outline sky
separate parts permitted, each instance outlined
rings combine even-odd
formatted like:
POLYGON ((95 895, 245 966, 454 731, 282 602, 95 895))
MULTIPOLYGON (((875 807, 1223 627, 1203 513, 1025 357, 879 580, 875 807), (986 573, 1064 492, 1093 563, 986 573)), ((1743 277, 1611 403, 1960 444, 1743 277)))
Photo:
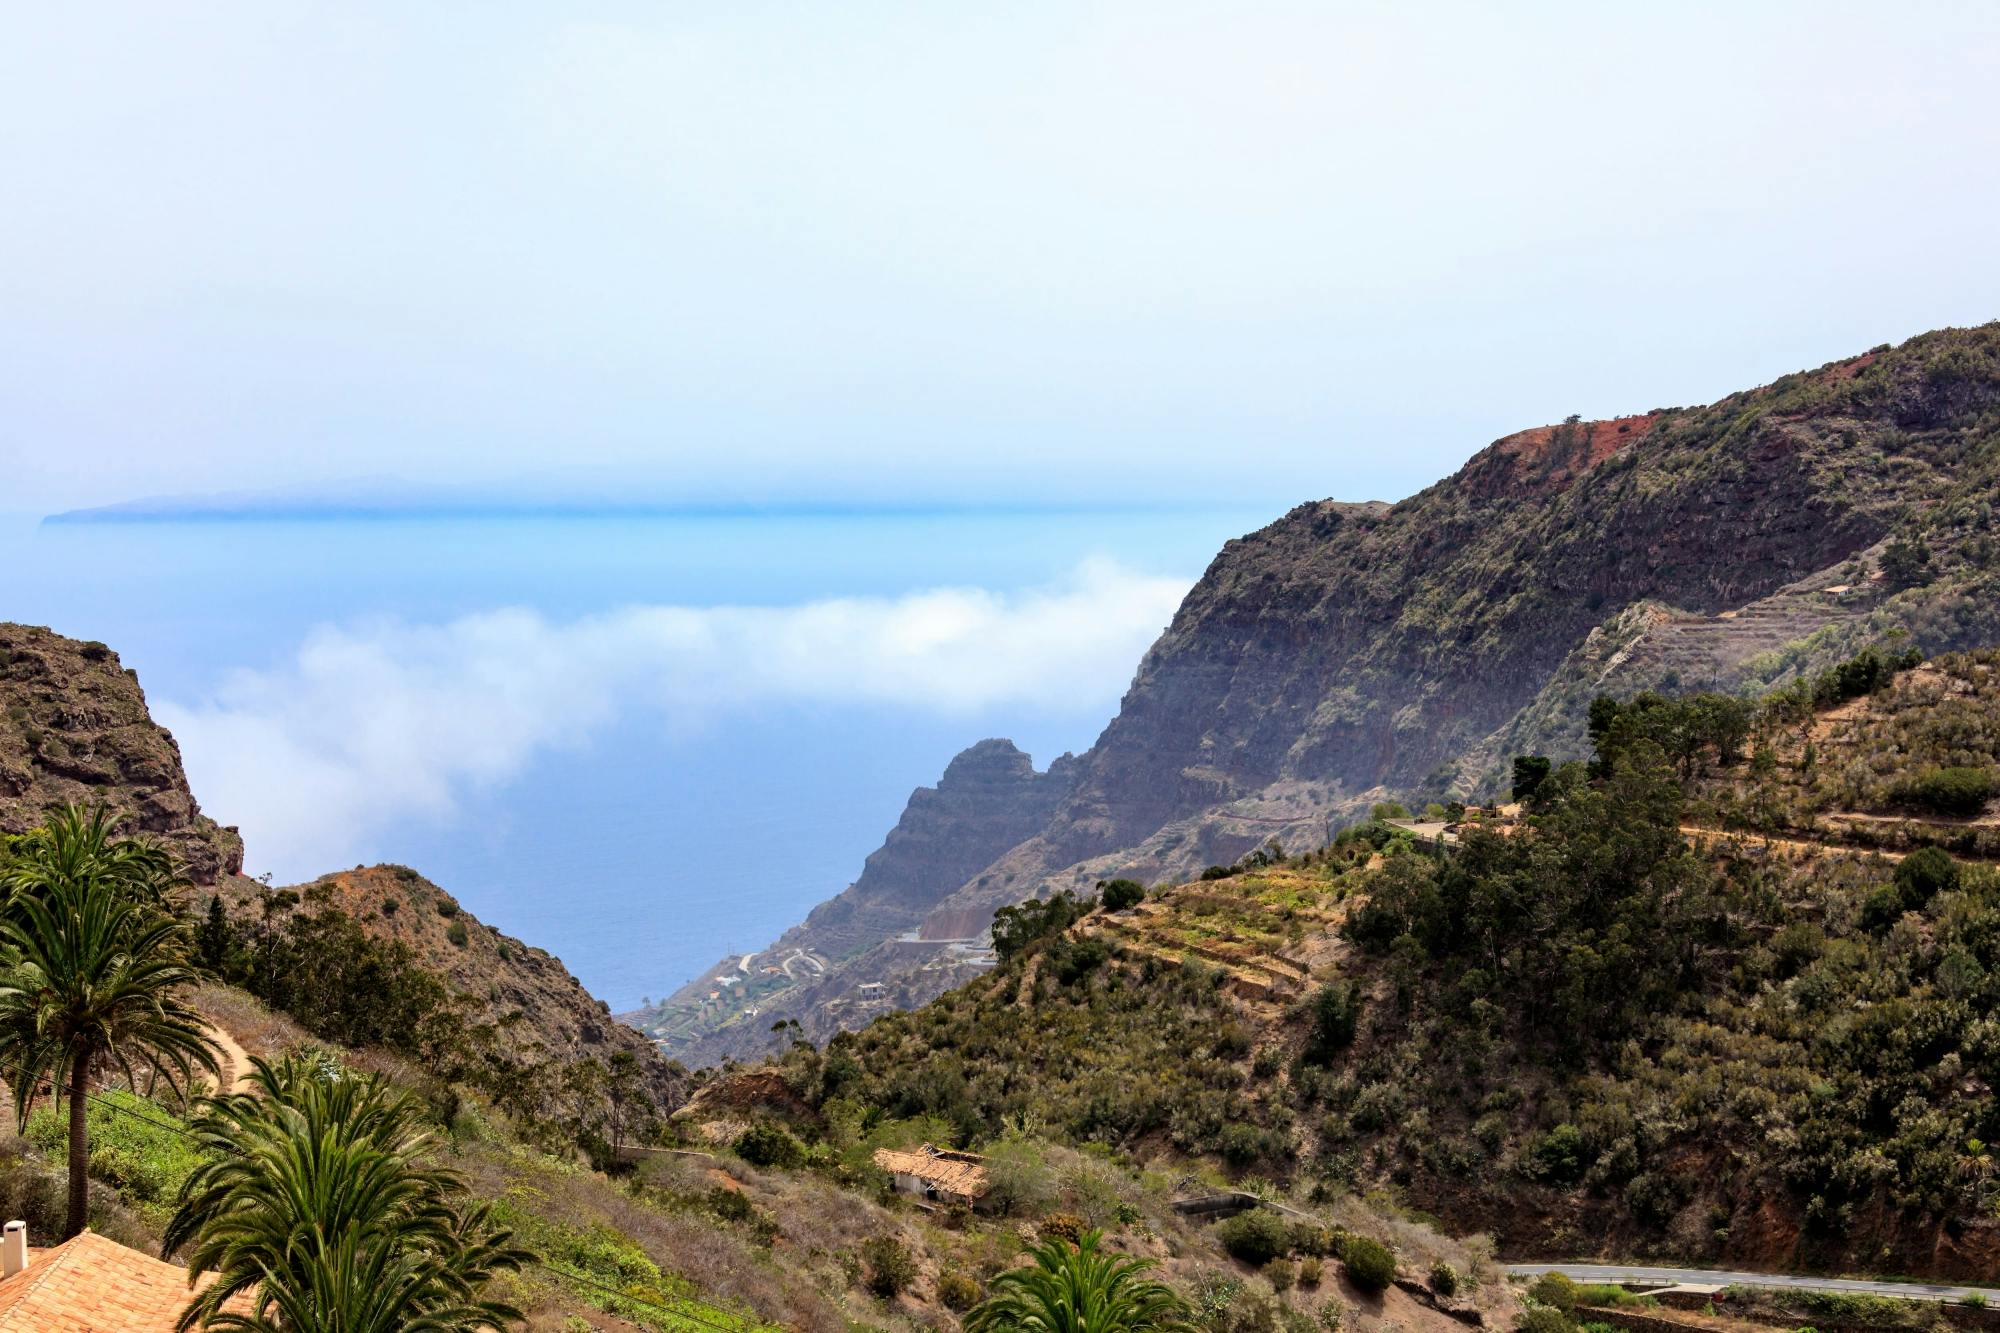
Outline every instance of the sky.
POLYGON ((1469 4, 1214 3, 804 4, 144 3, 9 6, 0 70, 0 508, 38 513, 157 494, 316 484, 353 478, 702 499, 1014 501, 1393 498, 1419 488, 1498 435, 1534 423, 1699 401, 1932 327, 1994 318, 2000 267, 2000 11, 1989 3, 1469 4))

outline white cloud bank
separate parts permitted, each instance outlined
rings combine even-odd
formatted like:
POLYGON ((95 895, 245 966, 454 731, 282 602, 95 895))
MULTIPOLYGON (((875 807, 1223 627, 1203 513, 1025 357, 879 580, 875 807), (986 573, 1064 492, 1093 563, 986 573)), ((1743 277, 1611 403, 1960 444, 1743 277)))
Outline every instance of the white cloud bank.
POLYGON ((1005 705, 1070 709, 1113 702, 1188 588, 1184 580, 1141 575, 1106 561, 1091 561, 1058 585, 1016 593, 950 587, 889 598, 839 598, 784 607, 635 606, 559 624, 529 610, 500 610, 440 624, 317 629, 282 670, 234 672, 210 698, 190 707, 163 701, 154 711, 179 740, 204 808, 243 829, 253 863, 289 873, 351 861, 373 831, 405 818, 448 819, 462 791, 514 778, 546 748, 577 744, 614 722, 646 714, 676 729, 705 726, 733 710, 766 703, 868 703, 954 715, 1005 705))

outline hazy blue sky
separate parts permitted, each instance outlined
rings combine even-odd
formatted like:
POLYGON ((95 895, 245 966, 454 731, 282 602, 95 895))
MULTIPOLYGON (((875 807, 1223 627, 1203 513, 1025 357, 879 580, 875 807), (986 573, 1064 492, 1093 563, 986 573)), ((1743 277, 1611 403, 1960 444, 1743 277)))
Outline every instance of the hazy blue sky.
POLYGON ((686 495, 940 496, 1396 496, 1432 479, 1496 434, 1549 419, 1695 401, 1922 329, 2000 314, 2000 8, 1989 3, 1469 4, 571 4, 159 3, 10 5, 0 39, 0 451, 9 508, 52 508, 128 497, 384 473, 433 482, 577 469, 568 486, 638 484, 686 495))

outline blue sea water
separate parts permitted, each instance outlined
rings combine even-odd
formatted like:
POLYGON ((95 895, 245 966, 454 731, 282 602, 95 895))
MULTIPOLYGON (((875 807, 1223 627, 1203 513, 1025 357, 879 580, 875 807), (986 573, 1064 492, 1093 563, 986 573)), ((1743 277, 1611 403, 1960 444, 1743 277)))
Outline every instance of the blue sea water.
MULTIPOLYGON (((233 670, 282 671, 314 628, 394 621, 427 625, 504 607, 529 607, 556 621, 642 604, 787 606, 835 596, 899 594, 949 585, 1008 591, 1048 586, 1093 556, 1192 583, 1225 540, 1269 521, 1275 510, 1240 505, 1167 511, 1002 511, 303 519, 42 525, 32 516, 0 517, 0 617, 112 644, 154 700, 192 705, 212 695, 233 670)), ((1059 752, 1087 747, 1114 709, 1119 681, 1105 698, 991 706, 967 717, 881 703, 779 704, 732 712, 714 727, 674 730, 639 723, 599 727, 579 745, 543 751, 506 780, 464 791, 449 815, 413 813, 356 835, 347 863, 404 862, 443 885, 483 920, 558 954, 592 991, 621 1011, 667 993, 727 952, 756 948, 852 880, 916 786, 933 783, 953 753, 985 735, 1010 736, 1042 765, 1059 752)), ((294 879, 341 867, 274 865, 245 825, 249 869, 294 879)), ((188 755, 199 799, 223 823, 239 820, 200 792, 204 755, 188 755)))

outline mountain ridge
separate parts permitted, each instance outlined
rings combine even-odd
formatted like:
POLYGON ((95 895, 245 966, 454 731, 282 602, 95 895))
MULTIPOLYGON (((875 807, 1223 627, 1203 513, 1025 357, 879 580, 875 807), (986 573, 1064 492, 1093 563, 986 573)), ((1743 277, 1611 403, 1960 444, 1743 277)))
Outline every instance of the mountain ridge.
POLYGON ((878 944, 804 987, 760 998, 756 1026, 725 1014, 726 1037, 709 1024, 680 1049, 692 1064, 752 1055, 771 1048, 770 1020, 799 1019, 811 1033, 839 1029, 860 990, 920 997, 942 988, 923 968, 1010 903, 1125 875, 1153 882, 1232 860, 1269 840, 1315 846, 1378 799, 1474 796, 1495 791, 1505 755, 1529 748, 1580 754, 1582 712, 1591 695, 1706 684, 1755 690, 1783 684, 1889 634, 1907 634, 1927 653, 1974 645, 2000 630, 1999 556, 1973 539, 2000 467, 2000 325, 1924 334, 1698 406, 1532 428, 1489 443, 1453 475, 1396 504, 1311 501, 1223 548, 1141 663, 1116 715, 1076 764, 1073 789, 1046 824, 935 901, 918 932, 938 945, 928 957, 878 944), (1887 575, 1885 560, 1898 542, 1924 553, 1915 581, 1887 575))

